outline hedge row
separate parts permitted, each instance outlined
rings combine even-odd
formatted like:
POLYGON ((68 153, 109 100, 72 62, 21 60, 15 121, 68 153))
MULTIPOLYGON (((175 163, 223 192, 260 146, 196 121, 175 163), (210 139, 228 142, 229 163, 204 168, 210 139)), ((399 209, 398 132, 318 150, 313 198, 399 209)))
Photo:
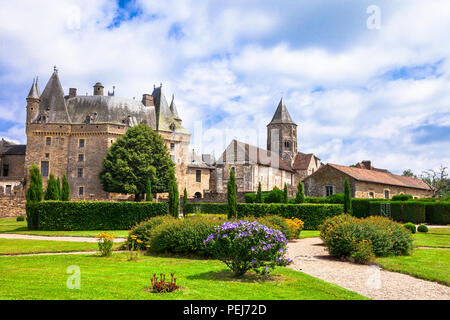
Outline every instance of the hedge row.
POLYGON ((430 224, 434 224, 443 225, 450 224, 450 202, 427 202, 429 203, 425 203, 425 212, 426 216, 425 221, 430 224))
MULTIPOLYGON (((326 218, 342 214, 343 210, 343 206, 339 204, 303 204, 299 205, 291 204, 280 204, 276 203, 270 204, 260 204, 238 203, 237 206, 238 216, 241 217, 249 216, 262 217, 269 215, 278 215, 287 218, 295 217, 302 220, 305 223, 304 230, 317 230, 319 226, 326 218)), ((189 203, 186 207, 186 213, 190 213, 197 212, 213 214, 227 214, 227 204, 199 203, 189 203)))
POLYGON ((155 216, 168 215, 168 204, 164 202, 157 203, 153 202, 98 202, 76 201, 45 201, 38 204, 37 213, 37 225, 39 230, 128 230, 140 222, 155 216))
MULTIPOLYGON (((425 205, 423 202, 413 201, 386 201, 382 203, 389 203, 391 210, 391 216, 394 221, 407 222, 411 222, 416 224, 425 223, 425 205)), ((372 216, 381 215, 381 203, 371 201, 369 208, 369 214, 372 216)))

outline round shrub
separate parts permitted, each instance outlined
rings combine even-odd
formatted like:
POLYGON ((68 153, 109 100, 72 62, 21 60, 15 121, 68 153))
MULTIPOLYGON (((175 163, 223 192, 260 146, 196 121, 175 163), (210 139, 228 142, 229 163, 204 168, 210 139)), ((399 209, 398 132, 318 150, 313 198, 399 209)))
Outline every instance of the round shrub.
POLYGON ((251 269, 260 274, 268 274, 270 269, 274 269, 277 266, 285 266, 291 262, 285 257, 287 241, 286 237, 279 231, 270 228, 257 222, 243 221, 236 221, 234 222, 226 222, 221 225, 216 227, 213 233, 208 236, 204 242, 206 247, 210 250, 215 258, 225 263, 236 276, 241 276, 251 269))
POLYGON ((144 248, 148 245, 150 245, 150 238, 152 229, 161 224, 171 221, 173 221, 176 219, 171 216, 158 216, 149 219, 140 223, 133 227, 129 233, 127 240, 126 247, 130 249, 133 242, 130 236, 136 236, 136 240, 142 241, 142 248, 144 248))
POLYGON ((175 219, 165 221, 152 229, 150 233, 150 246, 149 251, 154 252, 164 252, 188 255, 205 256, 210 256, 208 249, 204 246, 203 242, 210 234, 214 232, 214 227, 221 224, 224 221, 213 217, 190 217, 181 220, 175 219))
POLYGON ((25 221, 25 220, 24 216, 18 216, 16 219, 17 222, 25 221))
POLYGON ((416 232, 416 225, 413 223, 410 222, 406 223, 402 226, 405 228, 411 231, 411 233, 415 234, 416 232))
POLYGON ((363 240, 355 244, 355 249, 351 254, 350 256, 357 262, 363 264, 373 259, 374 255, 372 242, 369 240, 363 240))
POLYGON ((417 231, 423 233, 427 233, 428 231, 428 227, 425 225, 420 225, 417 229, 417 231))
POLYGON ((275 186, 272 191, 270 191, 267 195, 265 194, 263 198, 264 198, 264 203, 283 203, 284 194, 285 193, 281 190, 276 186, 275 186))

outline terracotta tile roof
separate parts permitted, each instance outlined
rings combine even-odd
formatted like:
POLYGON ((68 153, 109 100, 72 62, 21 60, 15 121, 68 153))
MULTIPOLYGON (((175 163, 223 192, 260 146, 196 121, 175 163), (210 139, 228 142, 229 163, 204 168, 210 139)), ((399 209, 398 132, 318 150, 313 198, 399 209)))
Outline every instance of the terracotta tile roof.
POLYGON ((326 164, 340 171, 357 180, 362 181, 378 183, 399 186, 420 189, 430 190, 430 187, 426 183, 419 179, 415 178, 397 175, 389 172, 376 170, 370 170, 333 164, 326 164))
POLYGON ((312 154, 306 154, 299 152, 298 152, 294 158, 293 167, 294 170, 307 170, 311 161, 311 160, 314 155, 312 154))
POLYGON ((235 140, 233 140, 224 152, 217 162, 219 163, 223 161, 224 162, 247 162, 256 163, 262 165, 281 169, 286 171, 293 172, 292 167, 282 160, 278 153, 273 152, 254 146, 235 140), (234 149, 232 153, 226 151, 231 147, 234 149), (227 159, 227 154, 232 156, 234 159, 227 159))

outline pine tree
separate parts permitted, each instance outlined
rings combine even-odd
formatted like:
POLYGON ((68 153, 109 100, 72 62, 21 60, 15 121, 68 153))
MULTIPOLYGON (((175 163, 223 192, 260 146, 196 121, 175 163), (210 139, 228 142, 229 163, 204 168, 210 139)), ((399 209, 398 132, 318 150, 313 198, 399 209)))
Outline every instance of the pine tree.
POLYGON ((183 197, 183 215, 185 218, 186 214, 186 208, 188 204, 188 200, 187 191, 185 187, 183 197))
POLYGON ((151 186, 151 181, 148 177, 146 185, 146 198, 145 198, 147 202, 148 202, 152 201, 151 186))
POLYGON ((228 211, 228 217, 229 219, 233 218, 237 218, 237 203, 236 186, 236 182, 235 177, 234 170, 230 169, 230 180, 228 181, 227 188, 228 211))
POLYGON ((68 180, 66 174, 64 173, 62 180, 61 198, 62 201, 70 201, 70 188, 68 180))
POLYGON ((61 199, 62 197, 62 192, 61 183, 59 177, 56 180, 56 185, 58 193, 58 199, 56 200, 63 200, 61 199))
POLYGON ((58 193, 58 189, 56 180, 52 173, 51 173, 47 182, 47 188, 45 192, 44 199, 45 200, 59 200, 60 198, 58 193))
POLYGON ((298 185, 296 197, 296 203, 299 204, 304 203, 305 201, 305 197, 303 189, 303 185, 301 181, 300 182, 299 180, 298 185))
POLYGON ((344 213, 352 214, 351 199, 351 191, 348 179, 346 178, 345 177, 344 192, 344 213))
POLYGON ((256 203, 260 203, 264 202, 262 200, 262 189, 261 182, 258 183, 258 188, 256 196, 256 203))
POLYGON ((288 188, 286 183, 284 184, 283 197, 283 203, 288 203, 289 201, 288 192, 288 188))
POLYGON ((172 168, 171 167, 169 174, 169 212, 173 217, 178 218, 179 216, 179 198, 178 187, 175 175, 174 169, 172 168))
POLYGON ((43 189, 41 173, 37 165, 32 165, 29 171, 30 177, 30 185, 26 193, 26 209, 27 221, 28 229, 32 230, 33 229, 37 229, 38 223, 36 211, 38 202, 42 201, 43 193, 43 189))

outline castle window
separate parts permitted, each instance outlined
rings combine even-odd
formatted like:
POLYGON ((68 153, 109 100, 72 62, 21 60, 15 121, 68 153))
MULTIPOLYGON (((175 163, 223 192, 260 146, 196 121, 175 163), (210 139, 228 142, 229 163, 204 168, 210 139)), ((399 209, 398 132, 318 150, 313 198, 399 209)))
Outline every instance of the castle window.
POLYGON ((386 190, 384 191, 385 199, 389 199, 390 197, 389 190, 386 190))
POLYGON ((290 141, 285 141, 285 147, 286 149, 290 149, 291 148, 291 144, 290 141))
POLYGON ((51 137, 46 137, 46 144, 47 146, 51 146, 51 137))
POLYGON ((196 170, 196 182, 201 182, 201 170, 196 170))
POLYGON ((45 159, 46 157, 48 160, 49 156, 49 153, 46 153, 45 155, 45 159))
POLYGON ((327 197, 331 195, 333 195, 334 192, 333 187, 334 186, 327 185, 329 186, 325 186, 325 194, 327 197))
POLYGON ((80 186, 79 189, 79 193, 78 191, 79 196, 83 196, 84 194, 84 187, 80 186))
POLYGON ((3 176, 6 177, 9 175, 9 164, 4 164, 3 167, 3 176))
POLYGON ((79 154, 78 156, 78 160, 79 162, 83 162, 84 160, 84 154, 79 154))
POLYGON ((6 185, 5 190, 5 194, 7 195, 11 195, 12 187, 11 185, 6 185))
POLYGON ((80 139, 79 142, 79 148, 84 148, 85 146, 85 139, 80 139))
POLYGON ((41 161, 41 173, 42 177, 48 177, 49 173, 49 162, 47 161, 41 161))
POLYGON ((369 192, 369 198, 373 199, 374 197, 374 192, 369 192))
POLYGON ((235 167, 232 167, 231 170, 234 172, 232 173, 236 173, 235 167))
POLYGON ((77 174, 78 176, 78 178, 82 178, 83 176, 83 168, 78 168, 77 174))
POLYGON ((172 143, 170 145, 170 150, 173 151, 175 147, 175 145, 176 144, 172 143))

